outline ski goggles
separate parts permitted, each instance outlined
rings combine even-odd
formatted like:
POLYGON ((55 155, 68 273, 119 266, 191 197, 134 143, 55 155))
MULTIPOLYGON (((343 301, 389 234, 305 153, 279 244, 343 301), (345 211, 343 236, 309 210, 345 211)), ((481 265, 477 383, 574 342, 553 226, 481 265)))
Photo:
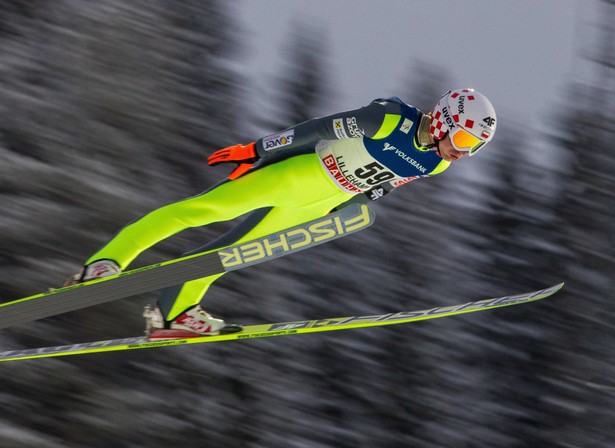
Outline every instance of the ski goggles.
POLYGON ((453 145, 458 151, 469 152, 470 157, 471 156, 477 153, 480 149, 486 142, 477 137, 473 135, 467 131, 461 128, 457 128, 455 131, 450 133, 450 138, 453 145))

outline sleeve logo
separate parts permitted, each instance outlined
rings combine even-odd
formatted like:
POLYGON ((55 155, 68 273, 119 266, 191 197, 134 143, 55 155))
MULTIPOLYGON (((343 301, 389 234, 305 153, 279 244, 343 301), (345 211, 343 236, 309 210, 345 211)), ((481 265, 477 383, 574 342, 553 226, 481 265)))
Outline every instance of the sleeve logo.
POLYGON ((343 120, 340 118, 335 118, 337 119, 333 119, 333 129, 335 134, 338 139, 344 139, 349 138, 345 130, 344 123, 343 125, 343 120))
POLYGON ((269 151, 289 145, 293 143, 294 137, 294 129, 285 131, 271 135, 263 138, 263 146, 265 151, 269 151))

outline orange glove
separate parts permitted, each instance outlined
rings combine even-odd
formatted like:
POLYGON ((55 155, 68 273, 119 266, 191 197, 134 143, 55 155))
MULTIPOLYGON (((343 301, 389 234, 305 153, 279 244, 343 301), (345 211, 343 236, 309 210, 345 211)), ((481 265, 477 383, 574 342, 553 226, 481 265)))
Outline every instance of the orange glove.
POLYGON ((223 163, 236 163, 239 165, 229 174, 229 179, 234 180, 244 174, 253 166, 255 162, 259 160, 259 156, 256 152, 255 143, 252 142, 244 146, 240 144, 221 149, 213 153, 208 159, 208 165, 213 166, 223 163))

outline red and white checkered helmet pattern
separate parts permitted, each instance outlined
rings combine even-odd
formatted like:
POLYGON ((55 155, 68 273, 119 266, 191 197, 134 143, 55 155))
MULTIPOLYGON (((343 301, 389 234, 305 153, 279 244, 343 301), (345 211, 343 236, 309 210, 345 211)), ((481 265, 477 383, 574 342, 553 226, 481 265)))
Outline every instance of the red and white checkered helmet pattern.
POLYGON ((456 89, 445 93, 440 99, 432 111, 429 131, 435 142, 441 140, 448 132, 453 133, 459 128, 463 129, 479 139, 486 143, 492 139, 496 128, 496 113, 490 101, 483 95, 473 89, 456 89))

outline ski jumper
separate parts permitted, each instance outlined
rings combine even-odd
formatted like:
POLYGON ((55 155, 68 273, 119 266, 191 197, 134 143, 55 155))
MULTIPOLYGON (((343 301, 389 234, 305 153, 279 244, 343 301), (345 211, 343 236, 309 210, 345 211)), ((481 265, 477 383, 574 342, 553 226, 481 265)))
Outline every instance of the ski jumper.
MULTIPOLYGON (((262 161, 237 180, 222 182, 202 194, 157 209, 125 227, 106 245, 88 260, 87 264, 98 260, 111 259, 124 269, 142 252, 159 242, 186 229, 234 219, 249 214, 236 228, 219 239, 190 253, 213 250, 261 237, 325 215, 350 201, 365 201, 378 199, 399 186, 416 179, 442 173, 450 164, 420 143, 419 132, 430 119, 422 112, 396 98, 375 100, 365 107, 307 121, 256 141, 256 151, 262 161)), ((163 290, 159 299, 159 306, 166 320, 171 320, 187 309, 199 303, 208 289, 221 274, 197 280, 163 290)))

